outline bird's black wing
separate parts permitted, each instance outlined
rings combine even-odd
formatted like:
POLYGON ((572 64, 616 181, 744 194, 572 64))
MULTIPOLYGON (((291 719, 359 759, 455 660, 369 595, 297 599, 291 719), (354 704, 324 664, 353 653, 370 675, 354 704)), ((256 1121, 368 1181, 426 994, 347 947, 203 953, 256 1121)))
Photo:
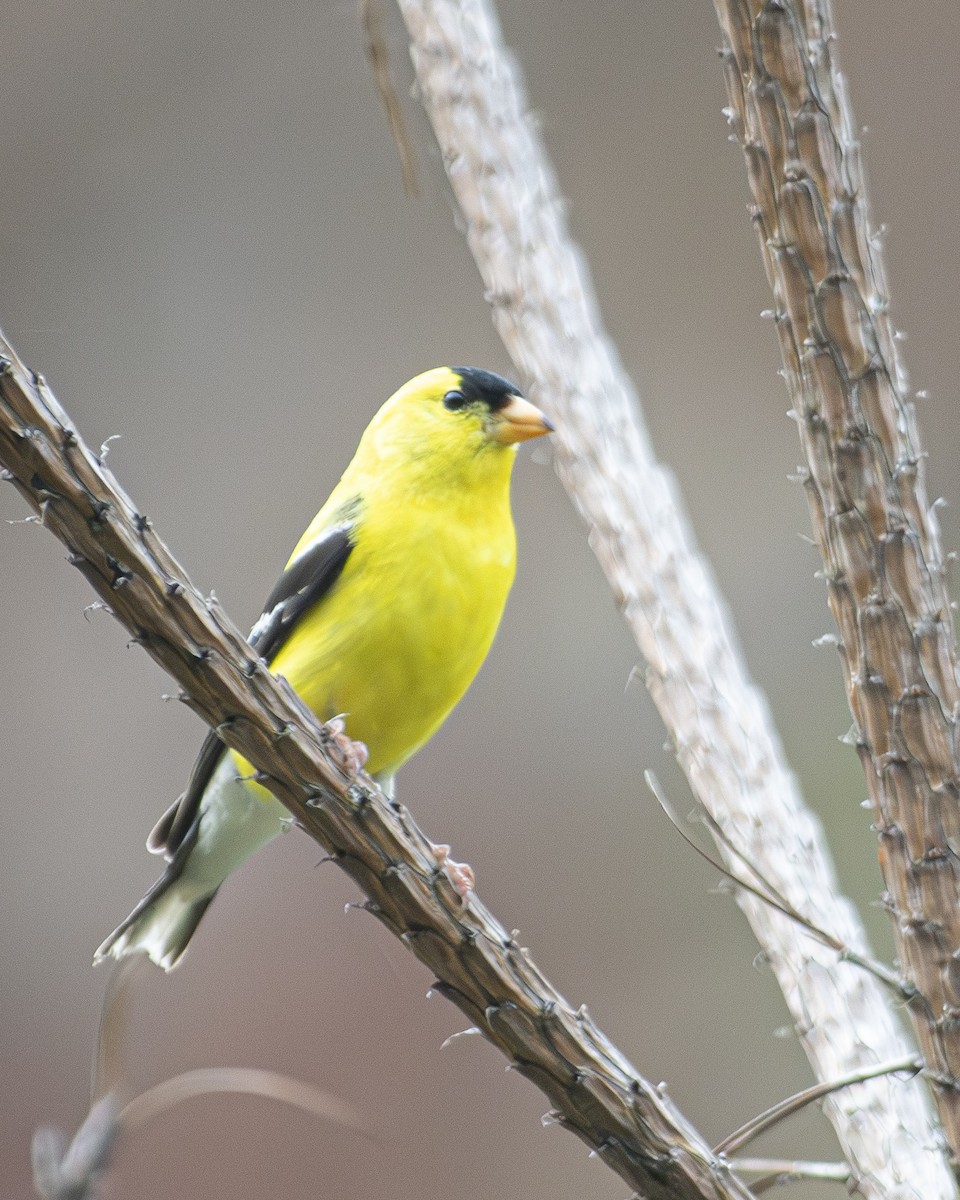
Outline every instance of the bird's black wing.
MULTIPOLYGON (((248 638, 249 643, 263 659, 271 662, 286 641, 300 616, 329 592, 341 574, 354 544, 356 505, 344 510, 344 519, 295 558, 284 571, 270 595, 248 638)), ((149 835, 146 846, 153 853, 162 853, 171 860, 180 847, 194 839, 199 825, 198 819, 203 795, 226 747, 215 732, 211 731, 204 741, 184 792, 162 816, 149 835)))
POLYGON ((261 657, 270 662, 285 642, 300 616, 328 593, 339 577, 353 547, 354 521, 345 521, 334 526, 318 541, 314 543, 289 564, 281 576, 265 604, 263 613, 254 626, 248 640, 261 657))

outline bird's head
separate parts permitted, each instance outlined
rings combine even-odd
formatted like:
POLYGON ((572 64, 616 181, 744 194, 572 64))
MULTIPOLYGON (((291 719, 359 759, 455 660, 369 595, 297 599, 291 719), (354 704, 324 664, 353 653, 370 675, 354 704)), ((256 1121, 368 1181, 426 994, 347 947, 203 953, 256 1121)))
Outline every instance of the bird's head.
POLYGON ((432 459, 453 468, 457 462, 465 464, 488 457, 487 450, 496 458, 510 458, 519 443, 548 433, 555 427, 541 411, 522 396, 518 388, 504 378, 489 371, 470 367, 440 367, 424 372, 406 383, 389 399, 371 423, 367 433, 382 458, 401 453, 409 462, 432 459))

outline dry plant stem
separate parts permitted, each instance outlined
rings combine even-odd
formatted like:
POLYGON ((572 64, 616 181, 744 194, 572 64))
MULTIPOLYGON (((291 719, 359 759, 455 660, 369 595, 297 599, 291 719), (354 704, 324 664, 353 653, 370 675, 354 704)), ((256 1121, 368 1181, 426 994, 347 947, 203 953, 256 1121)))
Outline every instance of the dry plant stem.
POLYGON ((936 518, 926 499, 921 446, 887 311, 887 295, 878 245, 869 235, 865 185, 844 82, 832 58, 834 36, 827 3, 817 0, 767 3, 714 0, 726 40, 724 55, 731 121, 744 149, 754 204, 753 215, 774 297, 785 373, 807 461, 806 487, 816 539, 824 560, 829 602, 840 630, 840 649, 860 757, 865 771, 879 837, 880 861, 903 973, 917 993, 909 1008, 931 1077, 954 1167, 960 1160, 960 791, 957 743, 957 661, 936 518))
POLYGON ((841 1183, 846 1183, 849 1179, 849 1167, 845 1164, 783 1159, 770 1159, 737 1157, 735 1161, 739 1169, 748 1173, 769 1175, 782 1182, 790 1182, 815 1179, 841 1183))
POLYGON ((417 178, 416 159, 403 116, 403 109, 396 91, 391 73, 387 41, 383 29, 381 4, 384 0, 359 0, 358 11, 364 38, 364 47, 380 100, 386 114, 392 136, 398 152, 405 191, 408 196, 417 196, 419 192, 417 178))
POLYGON ((914 1058, 901 1062, 881 1064, 876 1068, 857 1072, 853 1075, 830 1082, 819 1083, 781 1101, 764 1112, 758 1114, 743 1126, 725 1137, 715 1148, 717 1152, 729 1155, 738 1151, 784 1119, 833 1092, 870 1077, 897 1073, 902 1071, 914 1075, 923 1070, 922 1063, 914 1058))
POLYGON ((103 464, 87 449, 44 382, 26 369, 0 334, 0 463, 45 525, 68 546, 69 556, 132 636, 178 681, 190 706, 262 772, 264 782, 368 896, 368 908, 424 962, 437 977, 436 989, 453 1001, 520 1072, 542 1089, 555 1109, 556 1121, 577 1134, 639 1194, 652 1200, 747 1200, 750 1194, 666 1097, 641 1077, 583 1011, 574 1011, 476 898, 465 909, 448 878, 438 871, 432 848, 401 805, 388 803, 368 778, 348 776, 314 718, 286 684, 271 675, 215 602, 204 600, 103 464))
MULTIPOLYGON (((723 600, 695 546, 669 474, 656 462, 638 414, 636 395, 602 327, 586 266, 566 227, 563 204, 535 122, 530 117, 518 70, 503 45, 496 16, 487 0, 397 0, 409 33, 417 81, 501 336, 518 368, 559 427, 553 438, 561 477, 590 529, 590 540, 644 657, 648 685, 676 745, 678 757, 695 793, 732 842, 798 911, 859 953, 866 950, 862 927, 848 902, 840 896, 818 823, 804 806, 760 694, 745 674, 723 600)), ((737 897, 768 955, 818 1079, 827 1080, 911 1054, 880 985, 753 897, 737 897)), ((913 1081, 878 1079, 833 1096, 825 1104, 863 1196, 944 1198, 955 1193, 936 1140, 923 1087, 913 1081)))

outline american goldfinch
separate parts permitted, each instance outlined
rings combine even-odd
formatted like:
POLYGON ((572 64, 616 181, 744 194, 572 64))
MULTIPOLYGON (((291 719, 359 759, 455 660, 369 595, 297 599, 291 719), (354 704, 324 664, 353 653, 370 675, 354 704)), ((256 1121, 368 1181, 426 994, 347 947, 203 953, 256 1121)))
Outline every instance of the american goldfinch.
MULTIPOLYGON (((553 425, 506 380, 482 369, 443 366, 415 377, 392 396, 371 420, 345 473, 296 546, 248 639, 275 673, 284 677, 322 721, 343 715, 348 735, 367 746, 369 773, 392 795, 394 773, 434 734, 473 680, 494 638, 515 572, 515 537, 509 501, 510 476, 518 443, 548 433, 553 425)), ((148 839, 148 849, 167 856, 167 870, 124 922, 99 946, 94 961, 142 952, 167 971, 178 962, 221 883, 242 862, 289 824, 289 812, 252 778, 254 769, 210 732, 204 742, 184 793, 159 821, 148 839)))

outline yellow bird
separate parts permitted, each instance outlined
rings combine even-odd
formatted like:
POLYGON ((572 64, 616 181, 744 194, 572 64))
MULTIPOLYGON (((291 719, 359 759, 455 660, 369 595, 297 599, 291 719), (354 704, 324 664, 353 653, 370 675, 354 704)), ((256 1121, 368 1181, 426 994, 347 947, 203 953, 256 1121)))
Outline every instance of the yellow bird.
MULTIPOLYGON (((510 478, 518 443, 550 432, 551 422, 504 378, 477 368, 443 367, 420 374, 397 391, 372 419, 347 470, 296 546, 248 640, 276 673, 284 677, 322 721, 344 714, 348 735, 368 747, 367 769, 390 795, 396 770, 431 738, 467 689, 490 649, 515 572, 515 537, 509 501, 510 478)), ((168 858, 167 870, 130 915, 98 948, 94 961, 142 952, 167 971, 177 964, 221 883, 237 866, 288 825, 289 812, 252 778, 253 768, 211 733, 205 740, 184 792, 151 832, 147 848, 168 858)))

